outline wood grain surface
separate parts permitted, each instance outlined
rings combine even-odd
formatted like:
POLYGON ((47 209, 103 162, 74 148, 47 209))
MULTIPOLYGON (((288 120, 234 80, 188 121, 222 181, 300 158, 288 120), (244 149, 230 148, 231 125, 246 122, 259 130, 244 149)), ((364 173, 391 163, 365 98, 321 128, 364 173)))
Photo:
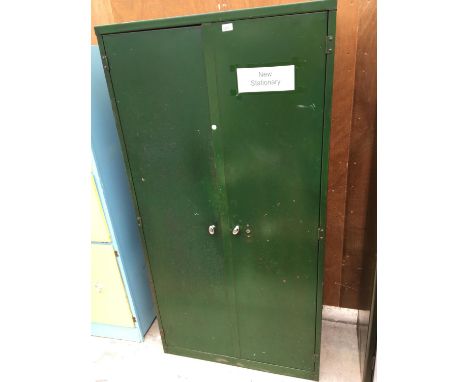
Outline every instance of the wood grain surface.
POLYGON ((336 40, 331 132, 330 141, 329 180, 327 202, 327 217, 324 282, 324 303, 328 305, 340 306, 342 261, 344 244, 345 216, 348 172, 348 162, 353 106, 358 26, 358 0, 338 0, 336 40))
MULTIPOLYGON (((303 2, 302 0, 228 0, 221 1, 211 0, 196 1, 196 0, 173 1, 153 0, 92 0, 92 28, 96 25, 100 25, 124 22, 181 16, 239 9, 256 7, 294 3, 303 2)), ((96 44, 96 37, 93 30, 92 31, 92 44, 96 44)))
POLYGON ((346 219, 344 237, 344 246, 342 266, 340 306, 358 308, 361 295, 370 285, 366 286, 363 272, 365 268, 371 268, 376 258, 376 118, 377 75, 376 66, 376 0, 359 0, 359 20, 354 101, 349 157, 348 185, 346 211, 346 219))

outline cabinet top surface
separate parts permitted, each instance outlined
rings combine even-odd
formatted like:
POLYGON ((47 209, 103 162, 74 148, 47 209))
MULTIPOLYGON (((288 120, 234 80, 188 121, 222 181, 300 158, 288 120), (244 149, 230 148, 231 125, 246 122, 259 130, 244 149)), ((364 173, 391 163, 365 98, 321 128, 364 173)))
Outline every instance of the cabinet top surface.
POLYGON ((151 20, 135 21, 117 24, 103 25, 94 27, 97 36, 115 33, 132 32, 163 28, 177 27, 198 25, 203 23, 232 21, 244 19, 275 16, 323 11, 336 10, 337 6, 337 0, 317 0, 305 2, 265 7, 260 7, 229 11, 208 13, 151 20))

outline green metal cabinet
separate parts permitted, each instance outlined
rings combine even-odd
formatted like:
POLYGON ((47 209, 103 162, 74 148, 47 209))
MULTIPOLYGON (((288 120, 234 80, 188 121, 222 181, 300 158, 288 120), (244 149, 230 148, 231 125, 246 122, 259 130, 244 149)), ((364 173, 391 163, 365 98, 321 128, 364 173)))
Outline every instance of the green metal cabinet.
POLYGON ((319 369, 325 217, 336 1, 327 0, 288 5, 96 27, 96 31, 137 214, 141 237, 149 259, 156 291, 159 326, 165 352, 310 379, 318 379, 319 369))

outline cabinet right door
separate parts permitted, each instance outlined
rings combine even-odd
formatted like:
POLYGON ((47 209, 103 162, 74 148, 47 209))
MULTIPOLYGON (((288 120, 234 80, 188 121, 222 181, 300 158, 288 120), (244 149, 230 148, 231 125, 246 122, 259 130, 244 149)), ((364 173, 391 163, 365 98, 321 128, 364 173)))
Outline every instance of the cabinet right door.
POLYGON ((236 21, 230 25, 220 25, 211 29, 215 46, 215 64, 220 125, 230 230, 239 224, 240 232, 236 235, 230 234, 236 301, 241 358, 302 370, 313 370, 314 365, 317 307, 318 238, 323 128, 324 120, 325 50, 327 27, 327 12, 236 21))

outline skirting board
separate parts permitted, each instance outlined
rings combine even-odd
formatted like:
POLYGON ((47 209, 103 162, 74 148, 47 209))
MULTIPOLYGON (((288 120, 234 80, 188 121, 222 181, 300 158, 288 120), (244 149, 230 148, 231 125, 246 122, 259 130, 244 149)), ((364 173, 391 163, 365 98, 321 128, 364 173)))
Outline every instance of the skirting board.
POLYGON ((323 305, 322 315, 322 319, 328 321, 337 322, 356 325, 358 316, 358 310, 338 307, 333 306, 323 305))

